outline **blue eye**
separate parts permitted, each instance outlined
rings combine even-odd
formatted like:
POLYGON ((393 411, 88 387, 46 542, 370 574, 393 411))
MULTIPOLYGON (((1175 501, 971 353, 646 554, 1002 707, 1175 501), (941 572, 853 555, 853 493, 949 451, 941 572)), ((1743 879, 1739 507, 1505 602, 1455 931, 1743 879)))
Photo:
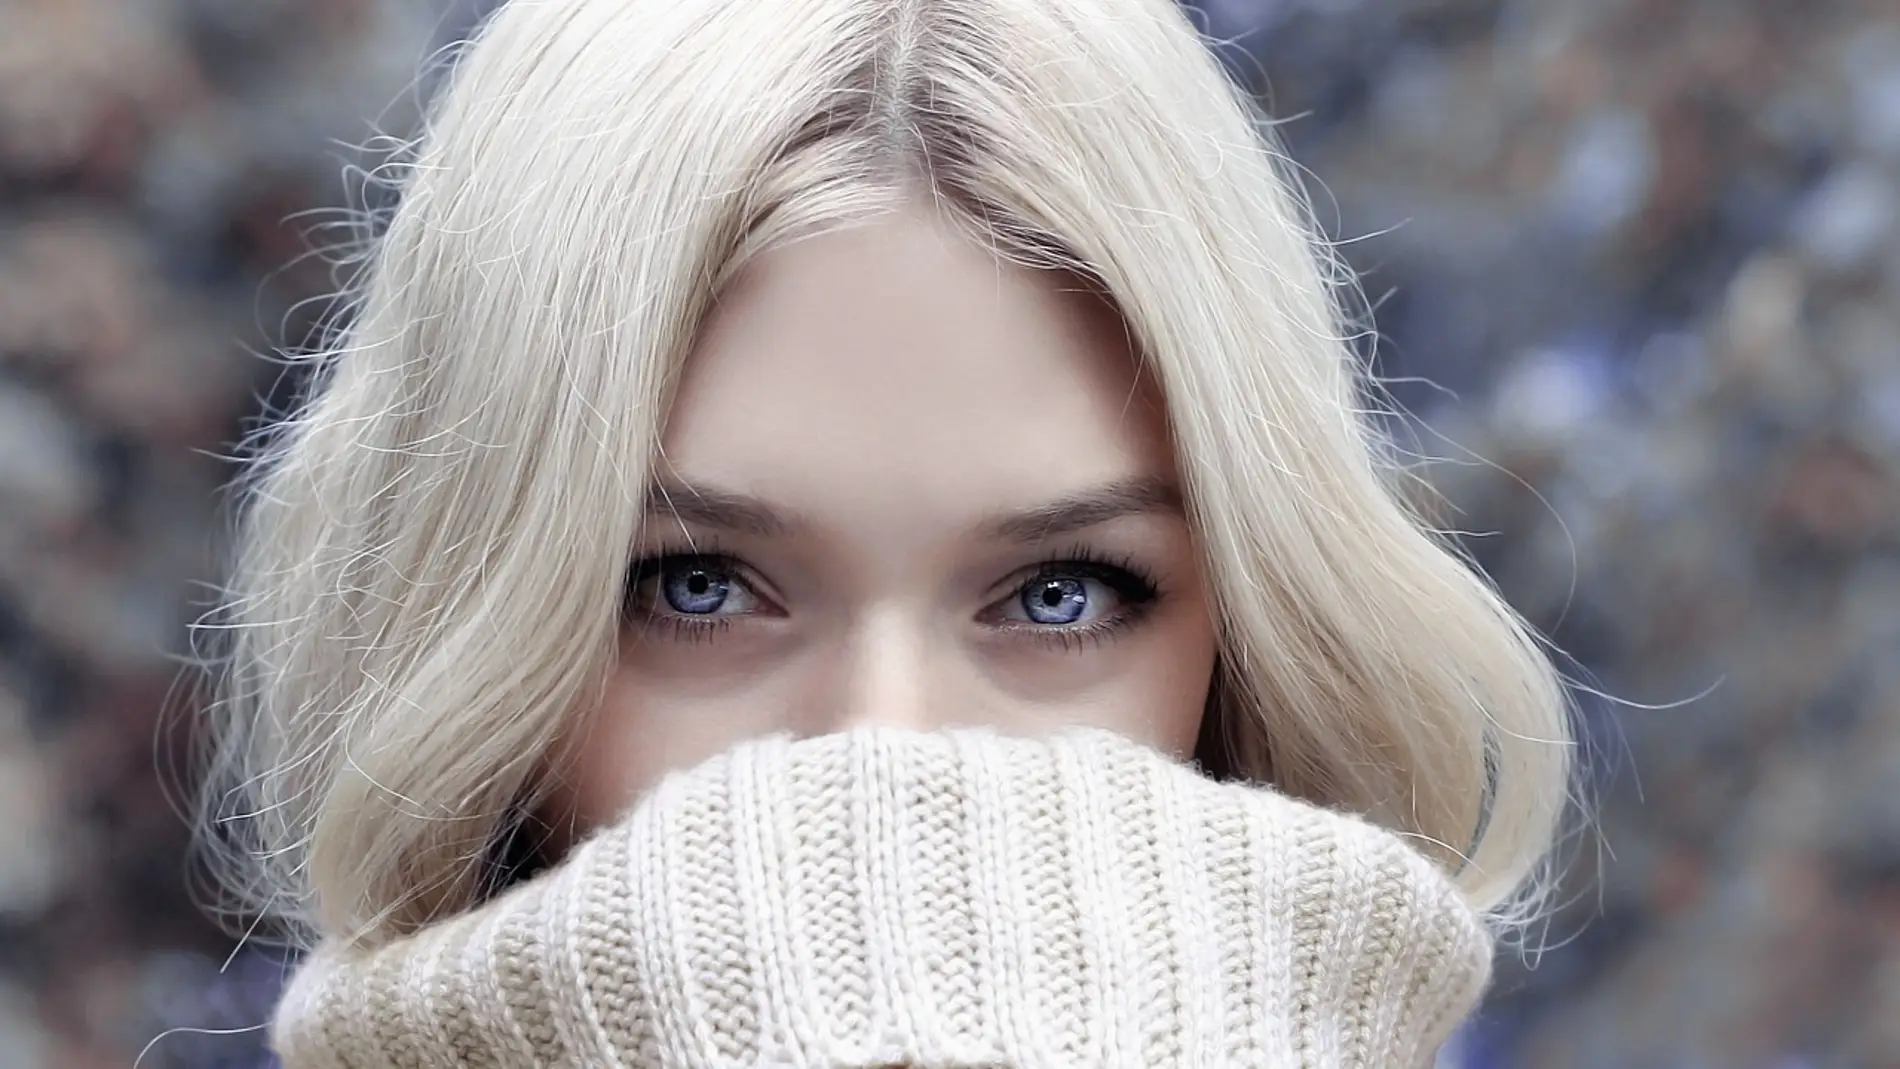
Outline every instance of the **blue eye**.
POLYGON ((1003 619, 1037 627, 1083 629, 1138 610, 1154 598, 1151 589, 1130 576, 1125 589, 1117 586, 1118 576, 1099 577, 1088 573, 1097 569, 1078 563, 1073 571, 1051 571, 1026 580, 1013 598, 1005 603, 1002 611, 1003 619))
POLYGON ((703 566, 696 565, 688 568, 666 569, 662 571, 661 587, 667 604, 675 611, 691 615, 715 614, 728 599, 732 586, 731 577, 703 566))
POLYGON ((1074 643, 1097 638, 1138 622, 1162 596, 1154 581, 1130 559, 1105 559, 1080 546, 1061 557, 1045 561, 1017 582, 1014 591, 985 611, 988 619, 1025 636, 1060 643, 1063 649, 1075 649, 1074 643))
POLYGON ((1067 625, 1078 622, 1092 605, 1087 581, 1072 577, 1058 576, 1037 579, 1026 584, 1018 598, 1029 620, 1039 624, 1052 625, 1067 625))
POLYGON ((678 618, 739 616, 759 611, 760 601, 733 567, 720 557, 707 555, 672 555, 639 562, 629 574, 626 609, 631 618, 673 617, 678 618))

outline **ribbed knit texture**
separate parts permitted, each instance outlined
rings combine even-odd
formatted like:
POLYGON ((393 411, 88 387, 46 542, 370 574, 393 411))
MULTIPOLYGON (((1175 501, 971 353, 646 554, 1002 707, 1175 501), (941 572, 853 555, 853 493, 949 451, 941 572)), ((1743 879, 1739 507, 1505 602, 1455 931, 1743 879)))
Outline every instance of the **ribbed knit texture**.
POLYGON ((972 729, 925 734, 878 728, 797 741, 776 737, 747 743, 664 781, 618 822, 592 837, 558 866, 476 909, 372 952, 320 947, 293 978, 272 1030, 287 1069, 486 1067, 1010 1067, 1014 1069, 1162 1069, 1185 1066, 1418 1069, 1475 1003, 1488 979, 1491 944, 1484 927, 1441 871, 1388 832, 1255 786, 1216 783, 1166 756, 1104 731, 1080 729, 1033 741, 972 729))

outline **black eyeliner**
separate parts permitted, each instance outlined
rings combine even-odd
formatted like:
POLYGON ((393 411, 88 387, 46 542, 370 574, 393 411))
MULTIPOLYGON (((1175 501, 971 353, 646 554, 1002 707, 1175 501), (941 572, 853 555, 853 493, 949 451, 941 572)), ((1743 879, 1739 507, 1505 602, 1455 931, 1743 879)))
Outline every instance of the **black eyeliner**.
POLYGON ((1041 578, 1076 576, 1096 579, 1110 586, 1118 595, 1135 602, 1150 602, 1162 599, 1163 593, 1156 579, 1127 556, 1101 554, 1087 546, 1077 545, 1061 554, 1033 566, 1034 570, 1026 581, 1041 578))

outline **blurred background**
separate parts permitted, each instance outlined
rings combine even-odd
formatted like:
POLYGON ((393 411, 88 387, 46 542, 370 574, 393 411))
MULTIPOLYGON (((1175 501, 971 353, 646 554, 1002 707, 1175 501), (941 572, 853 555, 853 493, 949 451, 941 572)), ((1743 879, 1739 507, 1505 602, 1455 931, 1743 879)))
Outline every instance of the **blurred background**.
MULTIPOLYGON (((1505 964, 1493 998, 1444 1059, 1468 1067, 1900 1067, 1900 2, 1878 0, 1193 0, 1234 73, 1263 94, 1378 314, 1378 366, 1419 422, 1409 441, 1445 461, 1422 469, 1506 596, 1574 658, 1581 706, 1602 833, 1579 844, 1545 954, 1505 964)), ((158 714, 192 699, 176 686, 187 624, 202 607, 223 541, 222 455, 286 385, 268 353, 305 344, 337 277, 317 250, 364 200, 362 143, 414 129, 424 59, 479 19, 481 0, 0 0, 0 1068, 266 1066, 260 1034, 283 966, 264 949, 234 947, 191 904, 181 863, 187 830, 161 794, 156 769, 181 757, 158 714)))

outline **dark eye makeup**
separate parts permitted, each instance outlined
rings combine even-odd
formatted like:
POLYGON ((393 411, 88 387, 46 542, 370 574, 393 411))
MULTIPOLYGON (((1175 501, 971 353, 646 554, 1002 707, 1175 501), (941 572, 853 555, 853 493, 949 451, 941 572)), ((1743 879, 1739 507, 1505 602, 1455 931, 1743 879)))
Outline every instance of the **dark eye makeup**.
MULTIPOLYGON (((1061 650, 1080 650, 1139 624, 1164 595, 1154 578, 1130 558, 1101 554, 1082 544, 1020 571, 997 585, 1003 592, 978 615, 978 622, 1007 638, 1042 643, 1061 650)), ((628 569, 622 616, 626 625, 654 637, 692 643, 713 641, 741 618, 784 615, 764 591, 767 586, 745 562, 708 544, 688 551, 659 552, 634 562, 628 569)))

